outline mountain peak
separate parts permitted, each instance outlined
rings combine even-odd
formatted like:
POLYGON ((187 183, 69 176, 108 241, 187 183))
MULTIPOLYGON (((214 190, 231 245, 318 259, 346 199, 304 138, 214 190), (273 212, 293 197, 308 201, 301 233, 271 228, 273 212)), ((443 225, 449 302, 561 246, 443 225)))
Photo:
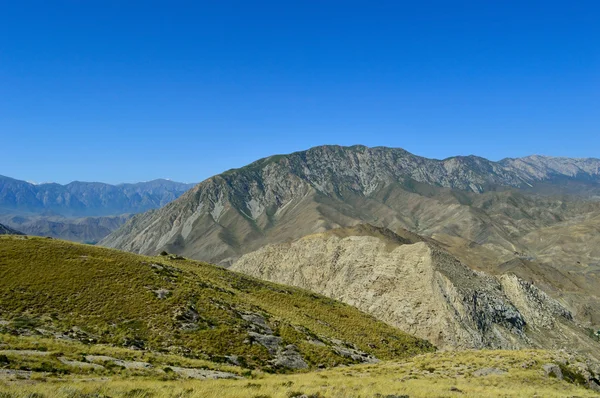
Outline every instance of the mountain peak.
MULTIPOLYGON (((403 211, 395 206, 393 212, 389 207, 397 202, 393 195, 410 200, 405 195, 441 195, 450 189, 457 193, 447 201, 474 201, 464 195, 471 193, 479 194, 500 188, 505 189, 528 188, 556 173, 564 172, 565 178, 580 178, 581 174, 554 167, 539 165, 528 165, 525 161, 511 162, 494 162, 474 155, 435 160, 414 155, 400 148, 324 145, 285 155, 276 155, 260 159, 248 165, 207 179, 167 206, 151 213, 133 217, 124 227, 101 242, 108 246, 146 253, 154 253, 164 249, 204 260, 228 263, 242 252, 252 250, 272 239, 282 241, 315 232, 366 222, 380 225, 393 223, 400 227, 420 228, 420 222, 407 214, 396 220, 403 211), (382 214, 396 214, 389 220, 382 220, 382 214)), ((599 177, 590 170, 588 178, 599 177)))

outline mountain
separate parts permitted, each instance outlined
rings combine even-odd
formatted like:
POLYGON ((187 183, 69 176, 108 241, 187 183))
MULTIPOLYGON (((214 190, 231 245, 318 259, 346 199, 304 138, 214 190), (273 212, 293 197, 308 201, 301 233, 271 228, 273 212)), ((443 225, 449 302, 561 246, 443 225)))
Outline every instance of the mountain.
POLYGON ((138 213, 163 206, 194 186, 194 184, 186 184, 162 179, 132 184, 124 184, 114 185, 92 182, 80 182, 76 181, 65 185, 50 183, 35 185, 27 182, 6 177, 0 175, 0 213, 11 214, 40 214, 48 213, 70 217, 101 216, 110 216, 131 213, 138 213))
MULTIPOLYGON (((245 254, 256 251, 267 245, 287 243, 316 233, 368 223, 398 233, 405 230, 435 242, 446 253, 472 270, 487 274, 495 286, 502 288, 501 280, 510 281, 510 274, 528 283, 557 302, 572 315, 574 323, 594 332, 600 330, 600 233, 600 187, 599 160, 552 158, 536 156, 494 162, 474 156, 432 160, 413 155, 401 149, 383 148, 325 146, 287 155, 273 156, 207 179, 165 207, 134 216, 119 229, 101 241, 101 245, 144 254, 156 254, 162 250, 229 266, 245 254)), ((476 332, 473 339, 481 339, 483 346, 498 346, 476 332)), ((432 257, 425 249, 423 256, 432 257)), ((431 269, 441 268, 433 263, 431 269)))
POLYGON ((600 358, 600 344, 595 337, 590 337, 589 331, 574 320, 573 315, 566 305, 548 295, 528 279, 524 280, 508 270, 499 277, 473 270, 456 259, 434 241, 406 231, 395 232, 367 225, 359 225, 307 236, 289 243, 269 245, 241 257, 230 269, 266 280, 304 288, 353 305, 385 322, 429 341, 441 348, 452 349, 494 348, 517 349, 526 347, 575 350, 600 358))
POLYGON ((0 222, 14 226, 27 235, 42 236, 63 239, 78 242, 95 244, 113 231, 117 229, 129 219, 132 215, 124 215, 97 217, 93 217, 71 218, 59 216, 25 215, 0 215, 0 222))
MULTIPOLYGON (((0 333, 24 338, 35 336, 62 341, 80 341, 104 351, 106 347, 143 350, 147 360, 156 355, 170 355, 221 363, 225 362, 245 368, 277 372, 358 363, 373 363, 386 359, 398 359, 434 350, 433 346, 424 340, 413 337, 347 305, 304 290, 262 281, 215 266, 168 255, 148 257, 97 247, 44 238, 2 236, 0 240, 0 325, 0 333)), ((171 366, 180 366, 183 359, 170 358, 171 366)), ((74 353, 74 361, 81 363, 81 353, 74 353)))
POLYGON ((13 229, 2 224, 0 224, 0 235, 21 235, 24 234, 20 232, 13 229))
POLYGON ((47 236, 79 242, 96 243, 122 225, 132 214, 160 207, 177 198, 194 185, 159 179, 143 183, 112 185, 100 183, 74 182, 64 185, 50 183, 35 185, 27 182, 0 176, 0 222, 30 235, 47 236))
MULTIPOLYGON (((154 254, 164 249, 191 257, 228 265, 242 254, 258 249, 265 244, 282 242, 316 232, 365 222, 392 229, 405 228, 427 236, 437 236, 445 243, 461 238, 463 244, 477 244, 492 262, 510 260, 516 252, 527 252, 528 248, 519 241, 520 237, 537 229, 580 217, 595 217, 600 209, 600 159, 570 159, 535 156, 519 159, 507 159, 497 162, 474 156, 462 156, 439 160, 423 158, 401 149, 385 148, 322 146, 305 151, 265 158, 240 169, 231 170, 206 180, 163 208, 135 216, 122 227, 102 241, 103 245, 140 253, 154 254)), ((595 258, 584 258, 578 261, 595 261, 595 258)))

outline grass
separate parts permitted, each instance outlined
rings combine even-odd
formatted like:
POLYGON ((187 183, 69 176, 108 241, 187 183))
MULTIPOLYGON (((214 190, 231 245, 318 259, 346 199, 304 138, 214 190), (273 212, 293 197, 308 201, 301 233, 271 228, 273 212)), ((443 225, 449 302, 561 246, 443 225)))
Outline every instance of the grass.
POLYGON ((285 398, 304 395, 309 397, 330 398, 387 397, 391 396, 428 397, 598 397, 599 394, 575 384, 547 377, 541 369, 542 364, 558 360, 556 352, 527 350, 523 351, 478 351, 442 352, 420 355, 403 362, 387 362, 371 365, 359 365, 293 375, 275 375, 259 373, 251 380, 161 381, 141 377, 136 379, 119 377, 110 381, 71 379, 65 378, 50 382, 29 381, 25 382, 0 383, 1 398, 50 397, 64 398, 103 397, 160 397, 219 398, 223 397, 240 398, 285 398), (493 368, 506 371, 503 375, 475 376, 475 371, 483 368, 493 368))
POLYGON ((156 398, 213 397, 288 398, 302 396, 317 398, 452 397, 599 396, 581 386, 582 375, 558 353, 545 351, 482 351, 434 352, 430 344, 401 332, 349 306, 307 291, 262 281, 207 264, 168 255, 149 257, 44 238, 0 237, 0 398, 156 398), (272 356, 265 347, 252 341, 250 331, 267 333, 265 327, 271 328, 274 336, 282 339, 282 346, 294 344, 310 368, 293 374, 272 364, 272 356), (191 380, 173 370, 179 367, 227 372, 242 378, 230 380, 191 380), (337 352, 340 345, 365 352, 387 361, 375 364, 353 365, 356 361, 337 352), (566 380, 546 377, 541 366, 546 363, 558 363, 566 380), (137 368, 120 365, 121 361, 148 362, 148 367, 137 368), (498 374, 477 377, 477 371, 492 367, 498 374), (263 326, 242 318, 249 314, 261 317, 263 326), (108 356, 116 360, 92 359, 89 355, 108 356), (238 355, 237 366, 227 362, 232 355, 238 355))
POLYGON ((241 316, 250 313, 260 315, 275 335, 283 339, 282 345, 294 344, 310 368, 357 363, 352 358, 338 354, 330 340, 335 339, 384 360, 403 358, 434 350, 430 344, 391 327, 345 304, 299 289, 262 281, 204 263, 168 256, 147 257, 115 250, 43 238, 4 237, 0 238, 0 324, 0 333, 9 334, 70 338, 87 344, 137 349, 147 352, 175 355, 212 362, 226 362, 226 356, 236 355, 242 367, 273 372, 286 371, 272 364, 273 357, 265 347, 252 341, 248 333, 257 327, 241 316), (315 339, 321 340, 325 345, 312 344, 315 339))

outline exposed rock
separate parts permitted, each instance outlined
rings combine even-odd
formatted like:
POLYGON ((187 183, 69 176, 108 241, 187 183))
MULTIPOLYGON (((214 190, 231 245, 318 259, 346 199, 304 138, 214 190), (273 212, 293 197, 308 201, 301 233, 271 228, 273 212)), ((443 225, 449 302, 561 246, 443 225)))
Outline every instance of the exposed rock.
MULTIPOLYGON (((538 156, 494 162, 474 156, 461 156, 440 160, 422 158, 400 149, 387 148, 324 146, 292 154, 270 157, 208 179, 162 209, 136 216, 101 243, 108 246, 146 254, 154 254, 164 251, 229 266, 242 255, 270 244, 280 244, 322 231, 368 223, 398 231, 404 228, 441 242, 443 247, 471 268, 497 275, 508 273, 533 284, 559 303, 566 312, 560 315, 543 296, 544 310, 555 314, 548 316, 525 309, 538 307, 540 297, 525 300, 519 295, 536 294, 535 290, 506 281, 501 286, 519 308, 520 318, 510 307, 498 308, 492 319, 475 319, 481 305, 494 309, 499 302, 490 294, 481 292, 452 304, 454 296, 441 277, 436 276, 441 298, 451 302, 442 306, 449 314, 456 306, 459 319, 463 309, 474 314, 468 318, 476 324, 466 334, 475 335, 473 345, 495 346, 516 347, 530 343, 518 335, 523 329, 554 330, 571 315, 576 323, 598 330, 600 326, 600 299, 597 294, 600 284, 600 235, 596 231, 600 221, 600 160, 552 158, 538 156), (516 339, 503 332, 496 339, 492 325, 507 329, 516 339), (481 328, 487 336, 478 340, 481 328)), ((553 332, 553 348, 566 346, 559 343, 561 333, 568 336, 570 331, 553 332)), ((446 336, 435 336, 434 341, 448 340, 446 336)), ((577 346, 590 344, 581 340, 577 346)))
POLYGON ((229 355, 224 357, 232 364, 237 366, 241 366, 241 364, 239 360, 239 356, 235 355, 229 355))
POLYGON ((113 357, 102 355, 88 355, 84 358, 89 362, 110 362, 117 361, 117 359, 113 357))
POLYGON ((276 358, 271 362, 276 366, 292 369, 304 369, 308 368, 308 364, 304 360, 301 355, 297 350, 296 346, 290 344, 283 348, 279 347, 276 358))
MULTIPOLYGON (((30 379, 34 372, 30 371, 19 370, 7 369, 0 369, 0 380, 26 379, 30 379)), ((41 373, 36 372, 36 376, 37 375, 44 377, 49 374, 46 372, 39 372, 41 373)))
POLYGON ((240 379, 242 378, 232 373, 209 370, 206 369, 188 368, 171 366, 170 369, 181 376, 193 379, 240 379))
POLYGON ((265 319, 262 315, 254 313, 247 313, 239 315, 244 319, 249 322, 256 328, 258 332, 261 332, 267 334, 273 334, 272 329, 268 325, 265 319))
POLYGON ((199 314, 194 305, 189 305, 184 308, 180 308, 175 311, 174 318, 179 324, 180 329, 186 331, 190 331, 197 330, 199 327, 198 323, 201 318, 199 314))
POLYGON ((503 290, 507 296, 519 310, 530 327, 535 328, 551 328, 559 318, 569 321, 573 321, 573 315, 558 302, 539 289, 531 283, 523 280, 512 274, 506 274, 500 278, 503 290))
POLYGON ((439 347, 458 347, 471 348, 494 347, 513 348, 526 345, 525 322, 519 312, 502 293, 502 288, 496 279, 481 273, 474 272, 444 252, 423 242, 400 245, 390 251, 387 242, 375 237, 363 236, 351 236, 340 238, 334 234, 325 233, 306 237, 290 244, 268 246, 256 252, 246 255, 233 265, 232 269, 265 279, 302 287, 348 303, 374 315, 383 320, 420 337, 427 339, 439 347))
MULTIPOLYGON (((370 230, 375 236, 355 228, 334 230, 307 236, 290 243, 270 245, 241 257, 231 268, 256 277, 308 289, 355 306, 401 329, 426 339, 441 348, 506 348, 539 347, 554 348, 569 344, 572 349, 580 348, 594 352, 593 344, 573 319, 571 312, 537 287, 510 273, 498 278, 483 272, 470 269, 433 242, 416 238, 404 240, 399 237, 392 239, 390 231, 370 230)), ((355 355, 338 349, 345 355, 355 355)))
POLYGON ((150 363, 139 361, 127 361, 114 358, 109 356, 95 355, 86 355, 86 361, 90 362, 111 363, 115 365, 120 366, 127 369, 149 369, 153 367, 150 363))
POLYGON ((507 371, 505 370, 494 368, 483 368, 471 373, 476 377, 480 377, 492 375, 502 375, 507 373, 507 371))
POLYGON ((59 357, 58 360, 62 363, 69 366, 76 367, 82 369, 88 369, 99 370, 106 369, 102 366, 97 364, 72 360, 67 359, 69 358, 63 357, 59 357))
POLYGON ((380 362, 379 359, 360 350, 356 346, 351 346, 347 343, 336 339, 332 339, 330 340, 333 345, 333 350, 340 355, 346 357, 351 358, 355 361, 362 363, 375 363, 380 362))
POLYGON ((271 334, 262 334, 254 332, 249 332, 248 334, 251 339, 251 342, 255 342, 265 347, 273 357, 276 355, 280 346, 282 342, 282 338, 271 334))
POLYGON ((542 366, 542 368, 544 372, 547 377, 552 377, 556 378, 562 381, 564 377, 561 369, 560 366, 553 363, 547 363, 542 366))

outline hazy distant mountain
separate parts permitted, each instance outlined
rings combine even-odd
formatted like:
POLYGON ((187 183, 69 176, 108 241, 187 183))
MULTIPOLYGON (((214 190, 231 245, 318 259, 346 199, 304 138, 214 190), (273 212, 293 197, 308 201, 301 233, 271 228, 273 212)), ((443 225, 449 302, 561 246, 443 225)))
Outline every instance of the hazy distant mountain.
POLYGON ((404 228, 429 236, 440 234, 478 243, 495 245, 491 250, 507 254, 526 249, 514 241, 517 236, 598 209, 589 199, 600 195, 600 159, 570 159, 535 156, 519 159, 507 159, 497 162, 474 156, 462 156, 439 160, 423 158, 401 149, 385 148, 322 146, 286 155, 272 156, 207 179, 167 206, 134 217, 120 229, 106 238, 101 244, 141 253, 155 253, 164 249, 207 261, 228 263, 241 255, 269 243, 281 242, 324 230, 366 222, 391 229, 404 228), (567 202, 559 197, 543 197, 529 193, 544 192, 565 194, 567 185, 570 193, 580 194, 583 198, 567 202))
POLYGON ((0 222, 10 225, 28 235, 46 236, 78 242, 90 243, 92 244, 96 243, 113 231, 117 229, 129 219, 132 215, 125 215, 94 217, 70 218, 59 216, 19 215, 0 215, 0 222))
POLYGON ((69 217, 102 216, 116 215, 128 213, 137 213, 160 207, 175 199, 195 185, 176 182, 162 179, 132 184, 123 184, 115 185, 93 182, 74 182, 64 185, 53 183, 48 183, 36 185, 28 182, 0 176, 0 213, 11 214, 35 214, 60 215, 69 217))
POLYGON ((52 183, 36 184, 0 176, 0 221, 6 225, 30 235, 48 236, 80 242, 95 243, 119 227, 133 214, 160 207, 177 198, 195 184, 187 184, 161 179, 140 183, 114 185, 90 182, 74 182, 64 185, 52 183))
POLYGON ((4 234, 15 235, 21 235, 24 234, 20 232, 13 229, 2 224, 0 224, 0 235, 6 235, 4 234))

